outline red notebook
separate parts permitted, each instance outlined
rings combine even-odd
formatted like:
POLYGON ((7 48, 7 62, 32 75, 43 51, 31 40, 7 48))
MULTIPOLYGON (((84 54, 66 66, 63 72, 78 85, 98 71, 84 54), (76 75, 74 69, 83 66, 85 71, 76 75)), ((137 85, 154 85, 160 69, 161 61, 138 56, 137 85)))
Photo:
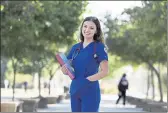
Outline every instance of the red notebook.
POLYGON ((74 70, 72 66, 71 66, 69 61, 66 56, 62 53, 57 53, 56 56, 57 61, 58 61, 61 66, 65 64, 67 65, 65 65, 68 71, 68 76, 69 76, 71 80, 75 78, 74 70))

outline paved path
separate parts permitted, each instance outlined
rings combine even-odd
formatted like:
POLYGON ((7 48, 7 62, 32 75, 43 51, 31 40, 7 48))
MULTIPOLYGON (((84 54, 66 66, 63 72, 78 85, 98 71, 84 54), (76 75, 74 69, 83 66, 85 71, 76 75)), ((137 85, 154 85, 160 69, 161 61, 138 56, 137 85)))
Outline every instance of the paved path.
MULTIPOLYGON (((113 95, 102 95, 102 100, 100 106, 100 112, 142 112, 144 111, 140 108, 135 108, 135 106, 133 105, 131 105, 128 103, 124 106, 121 104, 122 102, 121 103, 122 99, 118 105, 115 105, 115 101, 117 98, 117 96, 113 95)), ((42 109, 38 109, 38 112, 71 112, 70 104, 70 100, 69 99, 67 100, 63 100, 61 103, 52 105, 48 105, 48 108, 42 109)))
MULTIPOLYGON (((117 106, 115 103, 115 102, 118 97, 117 95, 110 95, 104 94, 103 93, 102 98, 100 105, 100 112, 142 112, 142 108, 136 108, 135 105, 131 105, 127 102, 125 106, 122 105, 122 98, 117 106)), ((48 105, 48 108, 43 109, 39 109, 36 111, 41 112, 71 112, 70 104, 70 100, 68 99, 69 100, 64 100, 60 103, 52 104, 54 105, 48 105)), ((25 94, 24 91, 20 90, 16 90, 16 96, 14 97, 19 98, 31 97, 32 95, 35 96, 35 93, 37 97, 38 92, 32 91, 28 92, 28 94, 25 94)), ((12 90, 0 90, 2 91, 1 94, 1 100, 6 99, 11 99, 12 97, 12 90)))

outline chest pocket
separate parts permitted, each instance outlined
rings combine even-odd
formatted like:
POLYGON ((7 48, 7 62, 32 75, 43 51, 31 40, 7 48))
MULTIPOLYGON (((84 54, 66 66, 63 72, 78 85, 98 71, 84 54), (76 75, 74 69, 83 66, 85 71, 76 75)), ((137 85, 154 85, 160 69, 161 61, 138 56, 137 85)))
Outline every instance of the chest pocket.
POLYGON ((87 77, 96 73, 97 73, 99 67, 98 56, 96 52, 95 45, 97 44, 94 44, 94 49, 92 48, 90 48, 89 52, 88 50, 89 55, 88 53, 88 57, 87 60, 88 58, 86 69, 85 67, 85 72, 84 76, 87 77))
POLYGON ((93 53, 88 56, 89 58, 87 59, 89 59, 88 63, 90 64, 93 63, 98 64, 98 58, 97 54, 93 52, 93 53))

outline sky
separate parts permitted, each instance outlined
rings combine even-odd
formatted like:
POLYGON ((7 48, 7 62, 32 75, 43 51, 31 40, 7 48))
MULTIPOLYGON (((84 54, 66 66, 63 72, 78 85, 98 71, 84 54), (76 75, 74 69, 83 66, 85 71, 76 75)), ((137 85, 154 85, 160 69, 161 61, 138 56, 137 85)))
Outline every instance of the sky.
POLYGON ((106 13, 107 12, 111 14, 113 18, 114 17, 122 17, 119 15, 123 12, 121 11, 124 11, 124 8, 130 8, 134 6, 141 6, 141 1, 89 1, 89 3, 87 7, 87 10, 90 10, 90 12, 86 12, 84 15, 84 17, 88 16, 92 16, 90 15, 98 17, 100 19, 102 19, 106 13))
MULTIPOLYGON (((121 16, 121 14, 124 10, 124 8, 130 8, 136 6, 141 6, 141 1, 89 1, 89 3, 86 8, 87 11, 82 15, 84 18, 88 16, 96 16, 100 21, 101 26, 104 32, 106 28, 105 27, 103 23, 104 21, 104 17, 106 13, 107 12, 111 14, 112 18, 118 17, 118 19, 127 19, 128 21, 127 17, 128 19, 128 16, 121 16)), ((76 34, 76 37, 80 37, 79 36, 79 29, 76 34)), ((79 40, 78 38, 76 39, 79 40)))

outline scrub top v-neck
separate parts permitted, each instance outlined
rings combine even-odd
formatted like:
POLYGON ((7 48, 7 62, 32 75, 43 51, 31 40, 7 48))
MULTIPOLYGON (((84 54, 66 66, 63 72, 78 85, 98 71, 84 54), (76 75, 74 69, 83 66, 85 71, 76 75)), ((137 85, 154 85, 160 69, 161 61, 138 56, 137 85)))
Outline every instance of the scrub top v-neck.
POLYGON ((73 59, 72 61, 72 65, 74 69, 75 73, 75 79, 72 80, 70 88, 70 93, 71 95, 76 93, 78 90, 82 88, 86 85, 91 83, 92 85, 96 87, 100 85, 99 84, 98 81, 96 81, 92 82, 85 78, 87 78, 87 77, 97 73, 99 69, 100 62, 103 60, 108 60, 108 58, 107 54, 105 50, 105 46, 100 42, 92 42, 89 44, 84 48, 83 47, 83 43, 78 43, 73 46, 72 47, 68 55, 67 56, 68 59, 73 59), (95 54, 99 57, 95 58, 94 58, 94 54, 95 54), (95 48, 96 45, 96 51, 94 50, 95 48))

